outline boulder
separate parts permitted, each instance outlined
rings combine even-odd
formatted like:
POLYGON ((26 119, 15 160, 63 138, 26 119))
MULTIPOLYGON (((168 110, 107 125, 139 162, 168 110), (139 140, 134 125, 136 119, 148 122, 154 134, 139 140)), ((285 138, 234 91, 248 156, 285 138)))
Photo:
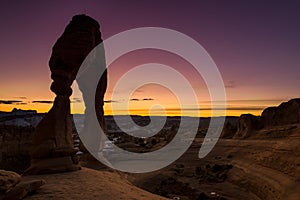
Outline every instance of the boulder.
POLYGON ((14 172, 10 171, 0 170, 0 194, 2 194, 2 195, 9 191, 18 184, 21 180, 21 176, 18 174, 14 172))
POLYGON ((45 181, 43 180, 32 180, 30 181, 22 182, 18 184, 8 192, 4 195, 4 200, 20 200, 24 198, 28 195, 32 193, 38 189, 43 185, 45 184, 45 181))

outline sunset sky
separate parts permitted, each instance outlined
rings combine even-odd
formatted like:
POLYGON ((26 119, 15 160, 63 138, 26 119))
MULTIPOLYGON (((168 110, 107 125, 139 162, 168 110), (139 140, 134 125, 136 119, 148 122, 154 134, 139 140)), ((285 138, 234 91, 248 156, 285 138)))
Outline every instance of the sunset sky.
MULTIPOLYGON (((50 108, 55 95, 50 91, 51 78, 48 63, 53 45, 73 16, 77 14, 86 14, 97 20, 100 24, 100 29, 104 40, 124 30, 141 27, 162 27, 172 29, 183 33, 194 39, 202 45, 214 60, 223 78, 226 89, 227 99, 227 115, 239 115, 243 113, 250 113, 259 115, 264 108, 275 105, 292 98, 300 97, 300 37, 300 3, 295 1, 178 1, 156 0, 152 1, 136 0, 78 1, 80 0, 65 1, 1 1, 0 10, 0 84, 0 111, 9 111, 14 108, 31 109, 46 113, 50 108)), ((155 50, 145 50, 130 53, 119 58, 108 68, 109 76, 109 85, 105 98, 105 114, 112 114, 111 105, 115 104, 119 108, 114 114, 128 114, 122 108, 128 100, 122 98, 128 91, 125 85, 123 90, 118 91, 115 99, 111 98, 114 83, 125 73, 134 67, 142 64, 155 62, 168 65, 184 75, 190 82, 198 98, 198 102, 205 116, 210 115, 210 99, 205 84, 200 76, 187 61, 171 53, 155 50)), ((147 85, 140 88, 134 93, 129 101, 131 114, 148 115, 150 107, 154 104, 160 104, 166 108, 167 115, 180 115, 180 108, 175 96, 166 88, 156 85, 147 85)), ((79 98, 77 89, 72 97, 72 113, 83 113, 83 105, 79 98)), ((189 111, 189 115, 195 115, 193 111, 194 105, 185 105, 182 109, 189 111)), ((154 116, 162 113, 158 110, 154 111, 154 116)), ((168 74, 159 74, 164 76, 172 81, 168 74)))

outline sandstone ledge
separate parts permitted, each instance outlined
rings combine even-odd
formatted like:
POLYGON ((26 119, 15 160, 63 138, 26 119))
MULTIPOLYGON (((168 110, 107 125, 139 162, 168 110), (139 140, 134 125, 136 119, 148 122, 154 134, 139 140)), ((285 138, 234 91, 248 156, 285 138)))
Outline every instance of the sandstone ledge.
POLYGON ((82 168, 82 170, 78 171, 65 173, 45 175, 36 175, 24 176, 22 180, 27 180, 42 179, 46 181, 46 184, 42 187, 34 194, 26 198, 26 200, 58 199, 70 199, 74 200, 79 199, 85 199, 96 200, 103 199, 118 200, 122 199, 127 200, 144 200, 148 199, 155 200, 165 200, 166 198, 161 197, 157 195, 152 194, 137 187, 128 182, 125 177, 116 172, 98 171, 86 168, 82 168))

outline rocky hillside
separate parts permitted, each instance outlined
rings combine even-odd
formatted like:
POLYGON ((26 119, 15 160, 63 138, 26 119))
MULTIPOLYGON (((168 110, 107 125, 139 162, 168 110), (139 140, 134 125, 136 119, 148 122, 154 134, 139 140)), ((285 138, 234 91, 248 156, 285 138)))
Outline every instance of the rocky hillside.
POLYGON ((267 108, 263 111, 261 116, 256 116, 249 114, 245 114, 241 115, 238 121, 237 126, 237 131, 233 134, 231 134, 233 139, 257 138, 271 138, 286 137, 289 135, 294 133, 293 129, 296 129, 300 122, 300 99, 292 99, 287 102, 282 103, 277 107, 271 107, 267 108))
POLYGON ((167 197, 172 197, 176 196, 183 200, 204 199, 223 199, 234 200, 238 199, 261 200, 281 200, 285 199, 294 200, 299 200, 300 194, 300 134, 299 107, 300 103, 299 99, 293 99, 276 107, 268 108, 264 110, 262 116, 256 116, 249 114, 241 115, 236 123, 233 121, 227 121, 223 130, 222 137, 212 151, 203 159, 198 159, 198 154, 203 138, 201 137, 197 138, 189 149, 181 158, 171 165, 159 171, 147 174, 133 175, 130 176, 132 182, 142 188, 167 197))
MULTIPOLYGON (((198 159, 198 154, 209 119, 204 120, 205 124, 200 125, 197 138, 187 152, 173 164, 163 169, 148 174, 123 174, 91 171, 85 168, 78 172, 37 177, 34 179, 45 179, 47 183, 38 191, 37 195, 32 196, 28 199, 42 199, 46 198, 76 199, 84 197, 90 199, 99 199, 99 195, 105 199, 112 199, 111 195, 117 199, 161 199, 134 187, 131 183, 150 192, 169 198, 176 198, 182 200, 207 199, 224 199, 233 200, 237 199, 262 200, 280 200, 285 199, 298 200, 300 195, 300 130, 299 111, 300 99, 293 99, 276 107, 268 108, 263 111, 262 116, 254 116, 250 114, 241 115, 238 119, 227 119, 221 138, 212 151, 203 159, 198 159), (74 178, 78 179, 80 184, 74 184, 74 178), (82 185, 88 186, 82 189, 82 185)), ((1 153, 0 168, 4 168, 4 163, 8 163, 7 170, 12 170, 12 166, 26 166, 22 159, 26 158, 26 148, 30 142, 30 136, 34 128, 33 126, 13 126, 1 124, 0 129, 0 143, 1 153)), ((172 118, 164 129, 165 133, 176 131, 176 124, 179 119, 172 118)), ((110 133, 119 135, 120 131, 115 127, 111 117, 108 118, 110 133)), ((142 124, 149 122, 140 117, 135 117, 135 121, 142 124)), ((133 151, 138 149, 136 144, 129 146, 133 151)), ((116 140, 127 145, 130 139, 122 141, 116 140)), ((156 141, 166 141, 162 138, 156 141)), ((21 170, 15 167, 14 171, 21 170)), ((24 178, 30 181, 30 177, 24 178)))

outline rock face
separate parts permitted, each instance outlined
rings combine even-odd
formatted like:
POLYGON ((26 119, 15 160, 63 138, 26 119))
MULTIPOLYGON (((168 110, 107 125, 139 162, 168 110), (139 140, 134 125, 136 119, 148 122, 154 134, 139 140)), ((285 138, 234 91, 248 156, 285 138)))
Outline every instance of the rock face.
POLYGON ((241 139, 249 137, 253 131, 259 130, 261 127, 260 119, 257 117, 251 114, 245 114, 241 115, 238 121, 238 127, 237 131, 234 136, 233 138, 236 139, 241 139))
POLYGON ((82 63, 90 51, 100 43, 102 42, 101 35, 99 29, 100 27, 97 21, 88 16, 84 15, 77 15, 72 18, 72 20, 67 26, 63 34, 57 41, 54 46, 52 50, 52 54, 50 59, 49 64, 51 72, 51 78, 54 80, 51 86, 51 90, 57 95, 70 96, 72 92, 71 86, 76 77, 78 71, 82 63))
POLYGON ((32 136, 35 129, 31 126, 26 127, 14 126, 0 125, 0 169, 14 171, 19 173, 23 173, 25 169, 30 166, 30 158, 29 153, 32 142, 32 136))
MULTIPOLYGON (((92 49, 102 42, 101 35, 98 22, 86 15, 75 15, 67 26, 64 32, 54 45, 49 63, 52 81, 51 90, 57 95, 52 108, 36 128, 33 139, 33 148, 31 152, 31 166, 27 171, 28 174, 50 173, 72 171, 80 169, 75 155, 76 151, 74 150, 72 136, 73 126, 72 121, 72 117, 70 113, 70 102, 69 98, 72 93, 71 86, 76 77, 78 71, 85 58, 92 49)), ((104 96, 105 89, 102 95, 104 96)))
POLYGON ((231 139, 235 134, 237 130, 237 125, 233 123, 230 122, 226 122, 224 125, 224 127, 221 134, 220 138, 229 139, 231 139))
MULTIPOLYGON (((277 107, 270 107, 265 109, 262 113, 261 117, 257 117, 250 114, 241 115, 238 121, 238 128, 233 138, 238 139, 242 139, 254 135, 258 133, 257 131, 269 130, 274 129, 274 130, 278 129, 277 133, 285 129, 280 129, 276 126, 282 126, 286 127, 290 126, 294 124, 300 123, 300 98, 296 99, 292 99, 287 102, 282 103, 277 107)), ((224 127, 225 135, 231 133, 224 127)), ((288 133, 288 129, 286 129, 284 133, 288 133)), ((274 134, 268 134, 274 136, 275 132, 273 130, 274 134)), ((291 130, 295 127, 290 127, 291 130)), ((281 134, 276 134, 277 135, 283 135, 281 134)))
POLYGON ((41 186, 45 184, 44 180, 21 181, 21 176, 18 174, 14 172, 2 170, 0 170, 0 200, 18 200, 22 199, 28 195, 29 194, 36 190, 41 186))
POLYGON ((0 170, 0 193, 3 194, 10 190, 21 181, 21 176, 18 174, 14 172, 2 170, 0 170))
POLYGON ((264 110, 262 114, 262 122, 265 128, 266 127, 275 126, 291 124, 298 123, 300 123, 300 98, 296 99, 291 99, 290 101, 282 103, 277 107, 270 107, 264 110))

